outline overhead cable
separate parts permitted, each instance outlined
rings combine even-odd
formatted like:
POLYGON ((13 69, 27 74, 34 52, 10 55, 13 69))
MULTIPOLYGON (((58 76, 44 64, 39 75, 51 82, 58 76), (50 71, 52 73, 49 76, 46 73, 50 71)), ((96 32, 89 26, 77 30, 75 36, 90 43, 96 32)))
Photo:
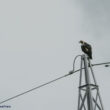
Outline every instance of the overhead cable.
MULTIPOLYGON (((75 71, 71 70, 73 71, 71 71, 67 74, 62 76, 50 81, 45 83, 33 88, 19 94, 4 100, 0 102, 0 104, 2 104, 6 102, 16 98, 20 96, 24 95, 30 92, 38 89, 42 87, 57 81, 70 75, 79 71, 81 70, 79 69, 75 71)), ((106 63, 92 64, 92 66, 97 66, 101 65, 110 64, 110 62, 106 62, 106 63)), ((84 69, 83 67, 82 69, 84 69)))

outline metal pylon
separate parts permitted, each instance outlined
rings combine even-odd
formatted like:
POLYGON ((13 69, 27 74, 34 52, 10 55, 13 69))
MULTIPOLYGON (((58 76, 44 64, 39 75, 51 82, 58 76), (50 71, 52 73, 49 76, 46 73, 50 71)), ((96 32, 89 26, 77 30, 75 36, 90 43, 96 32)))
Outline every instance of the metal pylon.
POLYGON ((80 76, 79 85, 79 89, 78 104, 78 110, 104 110, 102 102, 99 91, 99 88, 96 81, 92 67, 91 63, 89 59, 86 55, 82 55, 81 58, 80 76))

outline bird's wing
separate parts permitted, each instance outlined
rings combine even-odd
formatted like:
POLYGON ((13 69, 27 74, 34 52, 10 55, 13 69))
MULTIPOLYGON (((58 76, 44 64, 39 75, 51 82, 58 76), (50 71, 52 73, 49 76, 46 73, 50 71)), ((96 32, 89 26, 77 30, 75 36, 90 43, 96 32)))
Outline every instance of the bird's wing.
POLYGON ((87 47, 86 50, 84 45, 83 46, 82 44, 81 48, 84 53, 87 53, 87 49, 86 51, 87 47))
POLYGON ((89 49, 92 49, 90 44, 86 43, 84 43, 84 46, 89 49))

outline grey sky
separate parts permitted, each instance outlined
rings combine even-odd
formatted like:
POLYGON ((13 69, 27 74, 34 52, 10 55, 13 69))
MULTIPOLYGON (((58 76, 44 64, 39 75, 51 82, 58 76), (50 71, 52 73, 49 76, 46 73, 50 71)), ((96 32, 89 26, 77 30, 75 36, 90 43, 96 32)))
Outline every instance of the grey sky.
MULTIPOLYGON (((109 0, 96 0, 59 0, 1 0, 0 3, 0 75, 1 73, 0 82, 0 99, 1 101, 5 99, 29 89, 45 82, 53 79, 63 75, 67 73, 72 69, 72 63, 75 56, 82 53, 80 49, 79 40, 84 40, 90 43, 93 47, 93 56, 94 60, 91 62, 96 63, 110 61, 109 43, 110 39, 109 34, 110 36, 109 28, 110 30, 110 21, 109 23, 110 13, 109 0)), ((3 104, 12 106, 11 110, 31 110, 29 109, 38 110, 70 110, 77 109, 77 92, 78 82, 79 78, 77 73, 76 75, 63 79, 51 85, 45 87, 36 91, 30 93, 8 102, 3 104)), ((93 67, 99 84, 100 85, 101 95, 102 96, 105 109, 110 108, 109 100, 110 86, 109 75, 110 68, 106 68, 102 67, 93 67)), ((79 63, 77 61, 77 68, 79 63)))

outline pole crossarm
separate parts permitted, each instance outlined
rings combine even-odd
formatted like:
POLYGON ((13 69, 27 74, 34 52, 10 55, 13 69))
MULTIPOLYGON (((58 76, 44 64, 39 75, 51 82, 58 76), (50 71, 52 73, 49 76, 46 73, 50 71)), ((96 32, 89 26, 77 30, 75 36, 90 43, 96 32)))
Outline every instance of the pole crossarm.
MULTIPOLYGON (((92 67, 97 66, 105 65, 110 64, 110 62, 107 62, 103 63, 91 64, 92 67)), ((72 69, 69 73, 69 74, 66 75, 70 75, 74 73, 75 71, 75 73, 81 70, 81 69, 85 69, 86 68, 83 68, 79 69, 78 69, 74 71, 72 69)), ((87 66, 90 67, 90 65, 87 66)))

